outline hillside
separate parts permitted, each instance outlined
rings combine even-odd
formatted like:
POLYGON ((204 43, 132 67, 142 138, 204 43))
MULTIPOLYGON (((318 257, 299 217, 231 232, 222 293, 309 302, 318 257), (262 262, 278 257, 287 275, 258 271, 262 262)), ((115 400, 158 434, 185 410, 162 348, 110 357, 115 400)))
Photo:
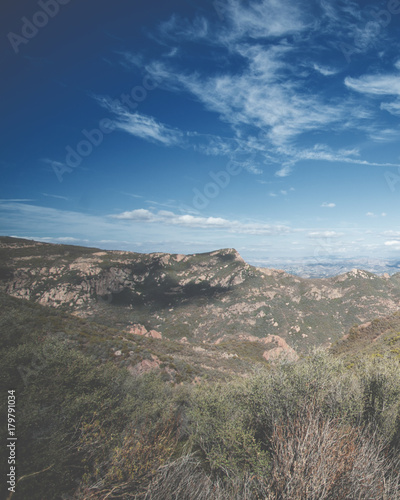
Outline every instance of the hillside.
POLYGON ((125 334, 132 333, 192 343, 197 342, 218 343, 233 339, 268 338, 272 335, 284 340, 299 353, 315 345, 327 345, 339 339, 354 325, 387 315, 398 310, 400 301, 400 274, 379 276, 365 271, 355 270, 333 278, 321 279, 303 279, 278 270, 259 268, 248 265, 233 248, 203 254, 187 255, 154 253, 145 254, 117 251, 103 251, 98 249, 66 245, 56 245, 12 238, 2 237, 0 241, 0 289, 13 297, 23 298, 116 328, 125 334))
MULTIPOLYGON (((105 498, 161 500, 169 498, 192 500, 234 500, 267 498, 271 500, 400 498, 398 467, 400 443, 400 312, 387 315, 386 304, 395 309, 399 277, 380 277, 358 270, 327 280, 300 280, 281 271, 254 268, 245 263, 233 248, 200 255, 134 254, 1 238, 0 341, 0 385, 16 393, 18 470, 14 500, 41 499, 101 500, 105 498), (308 338, 300 331, 285 331, 284 322, 297 313, 297 325, 313 321, 308 338), (364 322, 342 335, 346 322, 379 311, 381 317, 364 322), (331 348, 305 351, 312 342, 323 343, 337 335, 331 348), (328 314, 342 320, 334 335, 326 326, 328 314), (274 326, 268 319, 267 311, 278 324, 274 326)), ((2 447, 0 469, 5 477, 8 449, 2 447)), ((7 427, 0 428, 1 440, 7 441, 7 427)), ((1 405, 0 416, 6 422, 6 405, 1 405)), ((2 483, 0 496, 7 499, 6 485, 2 483)))
POLYGON ((389 316, 375 319, 359 325, 354 325, 346 335, 331 347, 330 352, 335 355, 342 357, 352 362, 365 358, 381 358, 387 356, 391 356, 400 360, 400 311, 389 316))
MULTIPOLYGON (((234 500, 267 498, 271 500, 400 499, 398 464, 400 444, 400 368, 398 356, 363 356, 352 364, 321 349, 301 358, 295 363, 268 364, 260 351, 261 341, 196 345, 132 334, 122 336, 119 330, 23 299, 17 299, 0 292, 0 381, 5 395, 11 386, 16 395, 18 472, 13 500, 42 499, 101 500, 105 498, 161 500, 176 498, 190 500, 234 500), (242 350, 241 354, 228 355, 236 346, 242 350)), ((7 463, 8 449, 2 447, 0 465, 3 478, 9 470, 7 463)), ((0 498, 10 498, 4 481, 0 488, 0 498)), ((7 426, 1 426, 0 434, 4 443, 7 439, 7 426)), ((3 421, 7 420, 6 405, 1 405, 0 412, 3 421)), ((378 319, 384 333, 389 323, 378 319)))
MULTIPOLYGON (((276 348, 273 340, 268 344, 258 341, 245 340, 238 342, 214 344, 208 343, 190 343, 164 339, 156 339, 142 335, 123 332, 117 328, 112 328, 84 318, 80 318, 65 312, 30 302, 24 299, 17 299, 0 292, 0 308, 1 312, 0 323, 0 349, 6 349, 18 345, 22 338, 25 342, 31 338, 45 340, 56 339, 65 343, 72 349, 80 351, 102 363, 111 362, 118 367, 127 368, 131 375, 142 375, 154 370, 161 374, 164 380, 174 383, 227 380, 239 374, 243 375, 251 373, 257 366, 261 367, 267 364, 267 353, 273 352, 276 348)), ((25 367, 21 371, 22 378, 31 371, 25 367)))

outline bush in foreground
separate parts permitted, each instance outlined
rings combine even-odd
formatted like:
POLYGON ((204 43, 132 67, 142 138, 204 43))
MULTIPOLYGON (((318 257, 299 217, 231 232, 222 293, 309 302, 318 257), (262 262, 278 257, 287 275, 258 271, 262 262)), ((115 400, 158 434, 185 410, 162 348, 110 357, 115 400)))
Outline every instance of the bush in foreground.
POLYGON ((15 344, 1 353, 3 387, 15 387, 18 397, 18 446, 19 482, 12 500, 25 499, 98 500, 102 499, 191 500, 284 500, 351 499, 400 500, 398 473, 400 441, 400 363, 392 358, 379 358, 363 361, 349 369, 342 361, 322 351, 317 351, 296 363, 283 363, 229 383, 173 386, 154 373, 134 378, 127 371, 87 356, 65 339, 55 339, 44 335, 40 338, 21 330, 21 336, 15 344), (19 369, 25 367, 22 378, 19 369))

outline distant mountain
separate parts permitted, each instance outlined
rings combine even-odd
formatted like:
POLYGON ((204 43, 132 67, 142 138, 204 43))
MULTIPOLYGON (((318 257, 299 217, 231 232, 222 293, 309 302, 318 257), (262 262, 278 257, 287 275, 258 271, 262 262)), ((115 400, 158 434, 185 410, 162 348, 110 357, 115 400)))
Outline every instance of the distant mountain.
POLYGON ((202 254, 188 255, 155 253, 145 254, 63 245, 56 245, 6 237, 0 239, 0 289, 12 296, 22 298, 94 321, 128 334, 139 334, 148 338, 177 340, 183 343, 204 343, 218 345, 232 341, 245 340, 289 352, 290 347, 300 353, 315 345, 327 345, 339 339, 355 324, 363 323, 398 311, 400 302, 400 274, 378 276, 372 273, 355 269, 335 277, 320 279, 304 279, 279 270, 254 267, 246 263, 234 249, 224 249, 202 254))
MULTIPOLYGON (((400 263, 392 260, 374 258, 374 259, 362 257, 355 259, 354 258, 340 259, 333 257, 327 258, 323 260, 315 257, 307 257, 297 261, 289 259, 285 260, 280 260, 278 267, 291 274, 305 278, 322 278, 333 277, 350 271, 355 268, 363 269, 372 273, 380 275, 387 273, 391 275, 399 271, 400 267, 400 263)), ((256 266, 267 267, 276 267, 275 261, 265 260, 255 260, 250 263, 256 266)))

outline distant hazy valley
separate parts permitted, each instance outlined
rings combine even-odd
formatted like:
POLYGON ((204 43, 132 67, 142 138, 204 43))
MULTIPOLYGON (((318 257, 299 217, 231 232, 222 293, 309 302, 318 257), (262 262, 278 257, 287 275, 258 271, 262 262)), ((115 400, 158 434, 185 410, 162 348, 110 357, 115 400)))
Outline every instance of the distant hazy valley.
POLYGON ((386 273, 390 275, 397 273, 400 269, 400 262, 396 260, 366 258, 361 257, 357 259, 346 259, 344 260, 332 257, 319 258, 315 257, 309 257, 299 260, 290 260, 292 259, 280 260, 256 259, 250 263, 256 266, 260 267, 279 268, 290 274, 305 278, 322 278, 333 277, 343 273, 348 272, 355 268, 365 270, 375 274, 382 275, 386 273))

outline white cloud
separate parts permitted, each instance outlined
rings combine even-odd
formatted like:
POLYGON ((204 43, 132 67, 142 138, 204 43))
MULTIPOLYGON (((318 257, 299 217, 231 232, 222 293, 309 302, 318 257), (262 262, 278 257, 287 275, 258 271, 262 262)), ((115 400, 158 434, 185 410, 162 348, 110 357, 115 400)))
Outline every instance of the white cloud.
POLYGON ((175 145, 181 142, 182 138, 182 134, 179 130, 172 129, 157 121, 152 117, 137 113, 130 113, 126 112, 125 114, 119 115, 119 119, 116 123, 118 128, 127 132, 132 135, 152 141, 159 142, 167 146, 175 145))
MULTIPOLYGON (((345 80, 345 85, 355 91, 375 97, 382 96, 400 96, 400 74, 388 74, 378 75, 366 75, 356 78, 347 77, 345 80)), ((398 98, 393 101, 380 102, 380 109, 388 112, 393 115, 397 116, 400 115, 400 99, 398 98)), ((386 141, 387 139, 392 133, 391 128, 383 131, 377 130, 373 138, 379 141, 386 141)))
POLYGON ((375 130, 371 131, 369 135, 371 139, 373 139, 375 142, 382 143, 397 141, 399 136, 399 131, 395 129, 383 129, 379 130, 375 130))
POLYGON ((291 188, 287 189, 283 189, 279 190, 279 193, 273 192, 274 191, 269 192, 269 196, 272 197, 277 197, 281 195, 282 196, 287 196, 289 193, 294 191, 294 188, 291 188))
POLYGON ((36 200, 30 199, 0 199, 0 202, 31 202, 36 200))
POLYGON ((188 131, 184 132, 180 130, 159 122, 155 118, 136 112, 131 112, 119 100, 112 100, 107 97, 95 97, 101 106, 109 110, 115 117, 114 123, 117 128, 137 137, 153 142, 157 142, 167 146, 177 146, 185 149, 189 148, 207 155, 221 155, 229 158, 238 165, 250 173, 257 175, 264 173, 262 169, 255 160, 256 152, 251 142, 241 140, 240 138, 225 138, 210 134, 203 134, 192 131, 188 131))
POLYGON ((143 196, 141 195, 125 192, 121 192, 121 194, 127 196, 135 198, 143 198, 143 196))
POLYGON ((142 55, 137 53, 133 53, 128 51, 120 51, 116 53, 121 56, 120 63, 123 67, 128 68, 132 66, 139 68, 143 67, 144 63, 142 55))
POLYGON ((314 69, 315 70, 324 76, 330 76, 334 75, 338 73, 338 70, 336 70, 318 65, 319 64, 314 63, 313 67, 314 69))
POLYGON ((230 220, 219 217, 202 217, 186 214, 182 215, 169 211, 162 210, 157 212, 153 212, 146 209, 135 209, 137 210, 128 211, 118 214, 109 216, 110 218, 119 220, 135 222, 157 223, 165 225, 177 226, 195 229, 217 229, 239 234, 267 235, 287 233, 292 231, 288 226, 282 225, 274 225, 257 222, 242 222, 235 220, 230 220))
POLYGON ((336 207, 336 204, 331 202, 323 202, 321 205, 321 207, 328 208, 332 208, 336 207))
POLYGON ((60 237, 56 238, 52 238, 52 240, 64 243, 68 243, 68 242, 72 243, 79 242, 84 241, 82 242, 86 242, 90 241, 86 239, 84 240, 82 240, 74 237, 60 237))
POLYGON ((277 37, 304 30, 306 26, 300 6, 287 0, 266 0, 259 2, 253 2, 246 4, 239 0, 227 0, 225 4, 225 8, 222 12, 230 22, 229 27, 225 31, 225 36, 236 39, 246 37, 254 38, 277 37))
POLYGON ((387 102, 381 103, 380 108, 380 109, 385 110, 392 114, 396 116, 400 115, 400 98, 396 100, 391 102, 387 102))
MULTIPOLYGON (((366 216, 371 217, 378 217, 378 215, 372 212, 368 212, 367 211, 366 216)), ((387 231, 382 234, 389 235, 396 233, 392 231, 387 231)), ((386 217, 388 215, 384 212, 383 212, 379 215, 382 217, 386 217)))
MULTIPOLYGON (((160 81, 160 86, 170 91, 190 93, 208 110, 218 114, 221 120, 230 125, 234 135, 233 139, 214 138, 194 132, 181 132, 144 115, 117 113, 119 128, 140 137, 167 145, 183 145, 211 155, 231 155, 240 142, 242 150, 249 155, 256 150, 260 157, 243 162, 243 167, 253 174, 261 174, 264 164, 281 164, 275 173, 276 177, 287 177, 299 160, 321 160, 365 165, 394 166, 398 165, 373 163, 359 158, 361 152, 357 148, 335 151, 318 147, 301 151, 296 145, 304 134, 349 130, 368 132, 378 142, 388 141, 391 134, 359 125, 374 116, 372 109, 353 94, 339 101, 322 87, 311 91, 307 84, 316 78, 311 68, 328 78, 342 71, 339 67, 326 65, 326 56, 319 45, 319 36, 324 35, 328 45, 334 43, 339 47, 342 40, 348 42, 349 32, 353 37, 351 43, 357 53, 368 50, 384 33, 377 33, 375 23, 366 23, 359 6, 353 2, 336 3, 326 0, 318 0, 323 13, 317 21, 308 2, 283 0, 261 0, 246 2, 239 0, 220 0, 214 2, 215 12, 219 17, 218 22, 197 15, 191 22, 174 15, 159 29, 160 42, 168 48, 168 55, 146 65, 146 70, 160 81), (180 68, 181 57, 176 57, 176 47, 179 42, 179 56, 185 52, 185 40, 215 46, 222 62, 233 57, 242 63, 239 71, 224 63, 214 68, 212 60, 206 71, 180 68), (312 48, 313 60, 304 62, 299 60, 298 46, 312 48)), ((358 78, 345 78, 346 87, 360 93, 379 94, 395 93, 392 84, 397 75, 371 75, 358 78)), ((394 113, 396 105, 388 103, 387 110, 394 113)), ((138 57, 134 56, 131 63, 138 66, 138 57)))
POLYGON ((69 201, 69 198, 64 196, 51 194, 46 193, 42 193, 43 196, 48 197, 54 198, 57 199, 61 199, 67 201, 69 201))
POLYGON ((359 78, 346 77, 344 82, 347 87, 358 92, 376 95, 400 95, 400 75, 393 75, 389 74, 387 75, 366 75, 359 78))
POLYGON ((176 129, 171 128, 152 117, 138 112, 131 112, 118 101, 105 97, 96 97, 97 100, 101 106, 109 110, 115 117, 114 123, 117 128, 137 137, 154 142, 159 142, 166 146, 176 145, 182 142, 183 138, 183 133, 176 129))
POLYGON ((393 238, 400 238, 400 231, 389 230, 382 232, 383 236, 389 236, 393 238))
POLYGON ((344 233, 340 233, 335 231, 331 231, 327 230, 328 231, 313 231, 308 233, 308 237, 313 238, 338 238, 344 235, 344 233))
POLYGON ((208 43, 221 43, 229 45, 245 38, 255 39, 276 38, 302 31, 308 26, 303 19, 303 12, 299 5, 294 4, 288 0, 267 0, 245 3, 239 0, 220 0, 212 3, 219 18, 218 30, 211 29, 209 23, 204 17, 196 16, 192 22, 187 21, 174 14, 169 20, 161 24, 160 29, 161 37, 169 39, 188 40, 206 39, 208 43))
MULTIPOLYGON (((344 150, 342 149, 337 152, 333 151, 330 147, 324 144, 317 144, 311 149, 300 150, 293 147, 284 148, 280 148, 280 152, 291 155, 299 160, 316 160, 332 162, 355 164, 369 166, 394 167, 399 167, 400 164, 384 163, 380 163, 372 162, 352 157, 358 154, 358 149, 344 150)), ((382 142, 384 138, 388 139, 394 137, 392 131, 386 133, 383 129, 382 131, 370 132, 371 137, 373 134, 377 141, 380 136, 382 142)))
POLYGON ((219 113, 222 119, 234 128, 248 126, 256 127, 265 134, 271 145, 280 145, 308 131, 321 130, 345 118, 345 105, 338 103, 327 103, 317 95, 300 90, 299 86, 293 79, 287 79, 283 86, 281 73, 286 72, 291 66, 286 57, 291 53, 291 47, 280 45, 267 47, 256 44, 252 45, 238 44, 234 47, 236 54, 241 56, 248 69, 235 74, 217 72, 219 74, 203 76, 197 73, 180 73, 170 70, 161 63, 153 64, 152 71, 171 89, 180 89, 188 91, 199 99, 207 109, 219 113))
POLYGON ((293 165, 291 165, 287 164, 287 165, 282 166, 279 170, 275 172, 275 175, 278 177, 285 177, 289 176, 293 169, 293 165))
MULTIPOLYGON (((224 121, 230 124, 238 138, 229 140, 207 137, 191 133, 190 141, 207 139, 194 147, 207 154, 230 154, 239 143, 243 151, 249 155, 257 151, 269 163, 277 163, 282 165, 276 172, 275 176, 284 177, 289 176, 295 164, 300 160, 321 160, 373 166, 399 166, 391 164, 381 164, 360 159, 360 152, 358 148, 351 148, 334 151, 326 145, 318 144, 307 150, 301 150, 294 146, 294 142, 303 134, 307 132, 353 128, 361 129, 359 121, 373 118, 372 111, 353 102, 327 103, 321 95, 302 92, 298 84, 289 77, 283 86, 281 74, 288 72, 291 67, 286 59, 286 55, 290 55, 291 49, 288 45, 269 47, 260 46, 256 44, 252 46, 236 44, 234 51, 242 56, 247 65, 247 70, 236 74, 225 73, 203 76, 199 73, 188 74, 170 70, 164 63, 153 63, 151 71, 160 78, 168 90, 187 91, 196 97, 210 111, 217 112, 224 121), (258 137, 246 136, 248 126, 258 129, 258 137)), ((392 134, 370 128, 369 132, 379 141, 387 140, 392 134)), ((246 168, 254 173, 261 173, 258 160, 249 162, 246 168)))

